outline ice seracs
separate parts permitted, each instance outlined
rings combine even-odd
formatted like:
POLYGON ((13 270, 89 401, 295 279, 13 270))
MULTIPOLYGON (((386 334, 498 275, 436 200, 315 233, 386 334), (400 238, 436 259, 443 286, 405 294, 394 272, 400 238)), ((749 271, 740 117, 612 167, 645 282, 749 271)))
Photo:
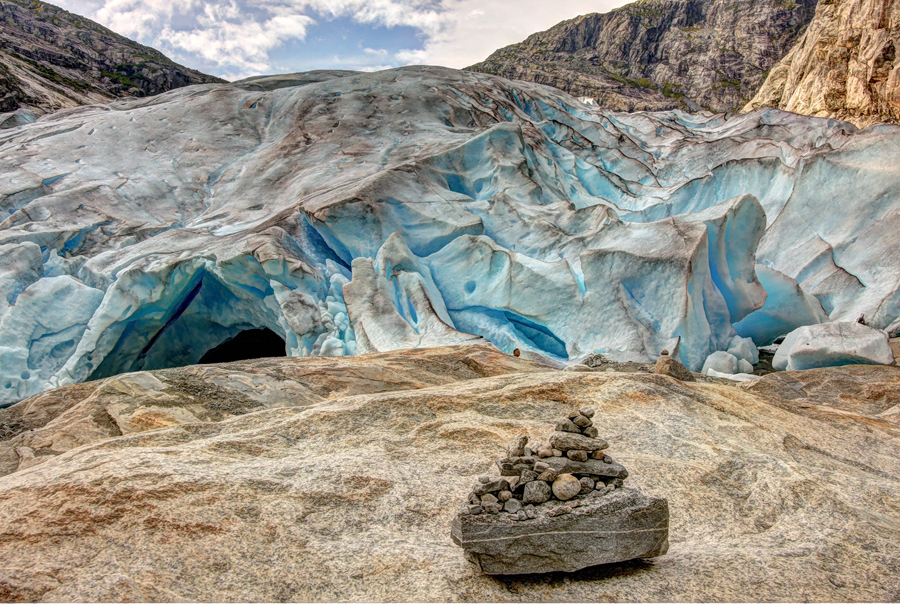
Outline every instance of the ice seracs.
MULTIPOLYGON (((900 229, 900 128, 882 127, 859 131, 845 123, 764 110, 731 118, 678 112, 617 114, 593 108, 548 87, 442 68, 410 67, 371 74, 332 72, 180 89, 159 96, 67 110, 0 132, 0 315, 10 313, 27 287, 64 276, 103 296, 90 317, 74 316, 58 356, 40 354, 42 339, 0 328, 0 342, 15 359, 30 358, 28 392, 129 371, 195 363, 208 351, 248 329, 268 329, 282 338, 287 355, 336 355, 487 339, 502 349, 568 362, 599 352, 613 361, 652 362, 664 347, 690 370, 699 371, 711 354, 722 351, 752 363, 752 351, 732 347, 737 335, 763 344, 801 325, 865 315, 876 328, 900 326, 900 260, 893 240, 900 229)), ((23 372, 9 369, 10 389, 0 388, 0 403, 18 401, 23 372)))

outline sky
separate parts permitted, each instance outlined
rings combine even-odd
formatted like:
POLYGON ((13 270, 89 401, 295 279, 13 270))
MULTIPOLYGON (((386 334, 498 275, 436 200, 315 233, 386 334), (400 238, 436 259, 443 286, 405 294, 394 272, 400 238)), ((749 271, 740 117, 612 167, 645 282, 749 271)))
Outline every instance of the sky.
POLYGON ((160 50, 174 60, 189 67, 230 80, 263 74, 287 73, 317 69, 344 69, 372 71, 414 64, 426 64, 462 68, 481 61, 497 49, 522 40, 557 23, 582 14, 607 11, 624 4, 629 0, 50 0, 54 4, 98 22, 120 34, 160 50))

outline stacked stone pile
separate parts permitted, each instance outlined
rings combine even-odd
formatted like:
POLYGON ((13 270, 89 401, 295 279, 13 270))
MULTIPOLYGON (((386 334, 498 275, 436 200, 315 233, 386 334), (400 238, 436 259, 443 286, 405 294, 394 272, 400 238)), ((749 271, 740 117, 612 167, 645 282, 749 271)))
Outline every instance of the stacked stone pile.
POLYGON ((594 409, 583 408, 558 421, 548 443, 536 442, 531 443, 526 435, 519 436, 507 447, 507 456, 496 461, 500 473, 499 477, 481 476, 470 495, 467 514, 508 514, 509 520, 522 520, 535 519, 540 512, 552 516, 569 513, 585 499, 602 497, 622 485, 629 472, 605 453, 609 443, 599 437, 592 421, 594 409), (535 507, 550 504, 541 511, 535 507))
POLYGON ((592 408, 582 408, 559 420, 547 442, 532 442, 526 434, 518 437, 507 447, 506 456, 496 461, 500 476, 481 476, 453 521, 451 537, 484 572, 490 574, 514 574, 576 570, 594 565, 663 555, 668 549, 668 503, 663 499, 646 497, 636 490, 623 486, 629 472, 607 454, 608 443, 600 437, 592 419, 595 413, 592 408))

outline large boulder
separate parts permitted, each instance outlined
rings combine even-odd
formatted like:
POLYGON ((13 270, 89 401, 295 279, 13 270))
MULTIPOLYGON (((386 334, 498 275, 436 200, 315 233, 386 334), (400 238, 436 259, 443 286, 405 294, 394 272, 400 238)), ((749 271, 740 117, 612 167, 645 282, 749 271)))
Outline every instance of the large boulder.
POLYGON ((586 499, 587 503, 557 516, 543 514, 532 520, 521 522, 498 515, 457 514, 451 526, 451 536, 454 542, 464 548, 468 557, 483 573, 495 575, 541 573, 555 571, 576 571, 590 566, 660 556, 668 551, 669 507, 665 499, 648 497, 631 488, 619 488, 604 497, 586 499))
POLYGON ((789 334, 778 349, 772 363, 776 370, 797 370, 857 364, 870 364, 891 365, 894 361, 887 334, 883 331, 859 323, 834 322, 801 327, 789 334))

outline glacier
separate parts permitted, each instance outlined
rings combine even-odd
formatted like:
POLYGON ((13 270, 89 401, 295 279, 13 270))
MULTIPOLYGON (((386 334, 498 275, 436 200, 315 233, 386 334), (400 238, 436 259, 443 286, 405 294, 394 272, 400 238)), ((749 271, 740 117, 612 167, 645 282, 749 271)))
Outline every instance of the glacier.
POLYGON ((865 316, 871 325, 888 331, 900 328, 900 252, 893 240, 900 227, 900 128, 882 125, 859 130, 847 123, 765 110, 734 116, 669 112, 620 114, 589 106, 553 88, 438 67, 407 67, 370 74, 317 72, 188 87, 152 97, 66 110, 0 129, 0 403, 13 402, 53 387, 134 371, 197 363, 208 351, 250 329, 268 329, 283 338, 286 355, 344 355, 487 339, 500 349, 568 363, 598 351, 614 361, 650 361, 666 347, 689 368, 699 371, 714 352, 731 355, 730 369, 745 369, 761 346, 799 327, 865 316))

